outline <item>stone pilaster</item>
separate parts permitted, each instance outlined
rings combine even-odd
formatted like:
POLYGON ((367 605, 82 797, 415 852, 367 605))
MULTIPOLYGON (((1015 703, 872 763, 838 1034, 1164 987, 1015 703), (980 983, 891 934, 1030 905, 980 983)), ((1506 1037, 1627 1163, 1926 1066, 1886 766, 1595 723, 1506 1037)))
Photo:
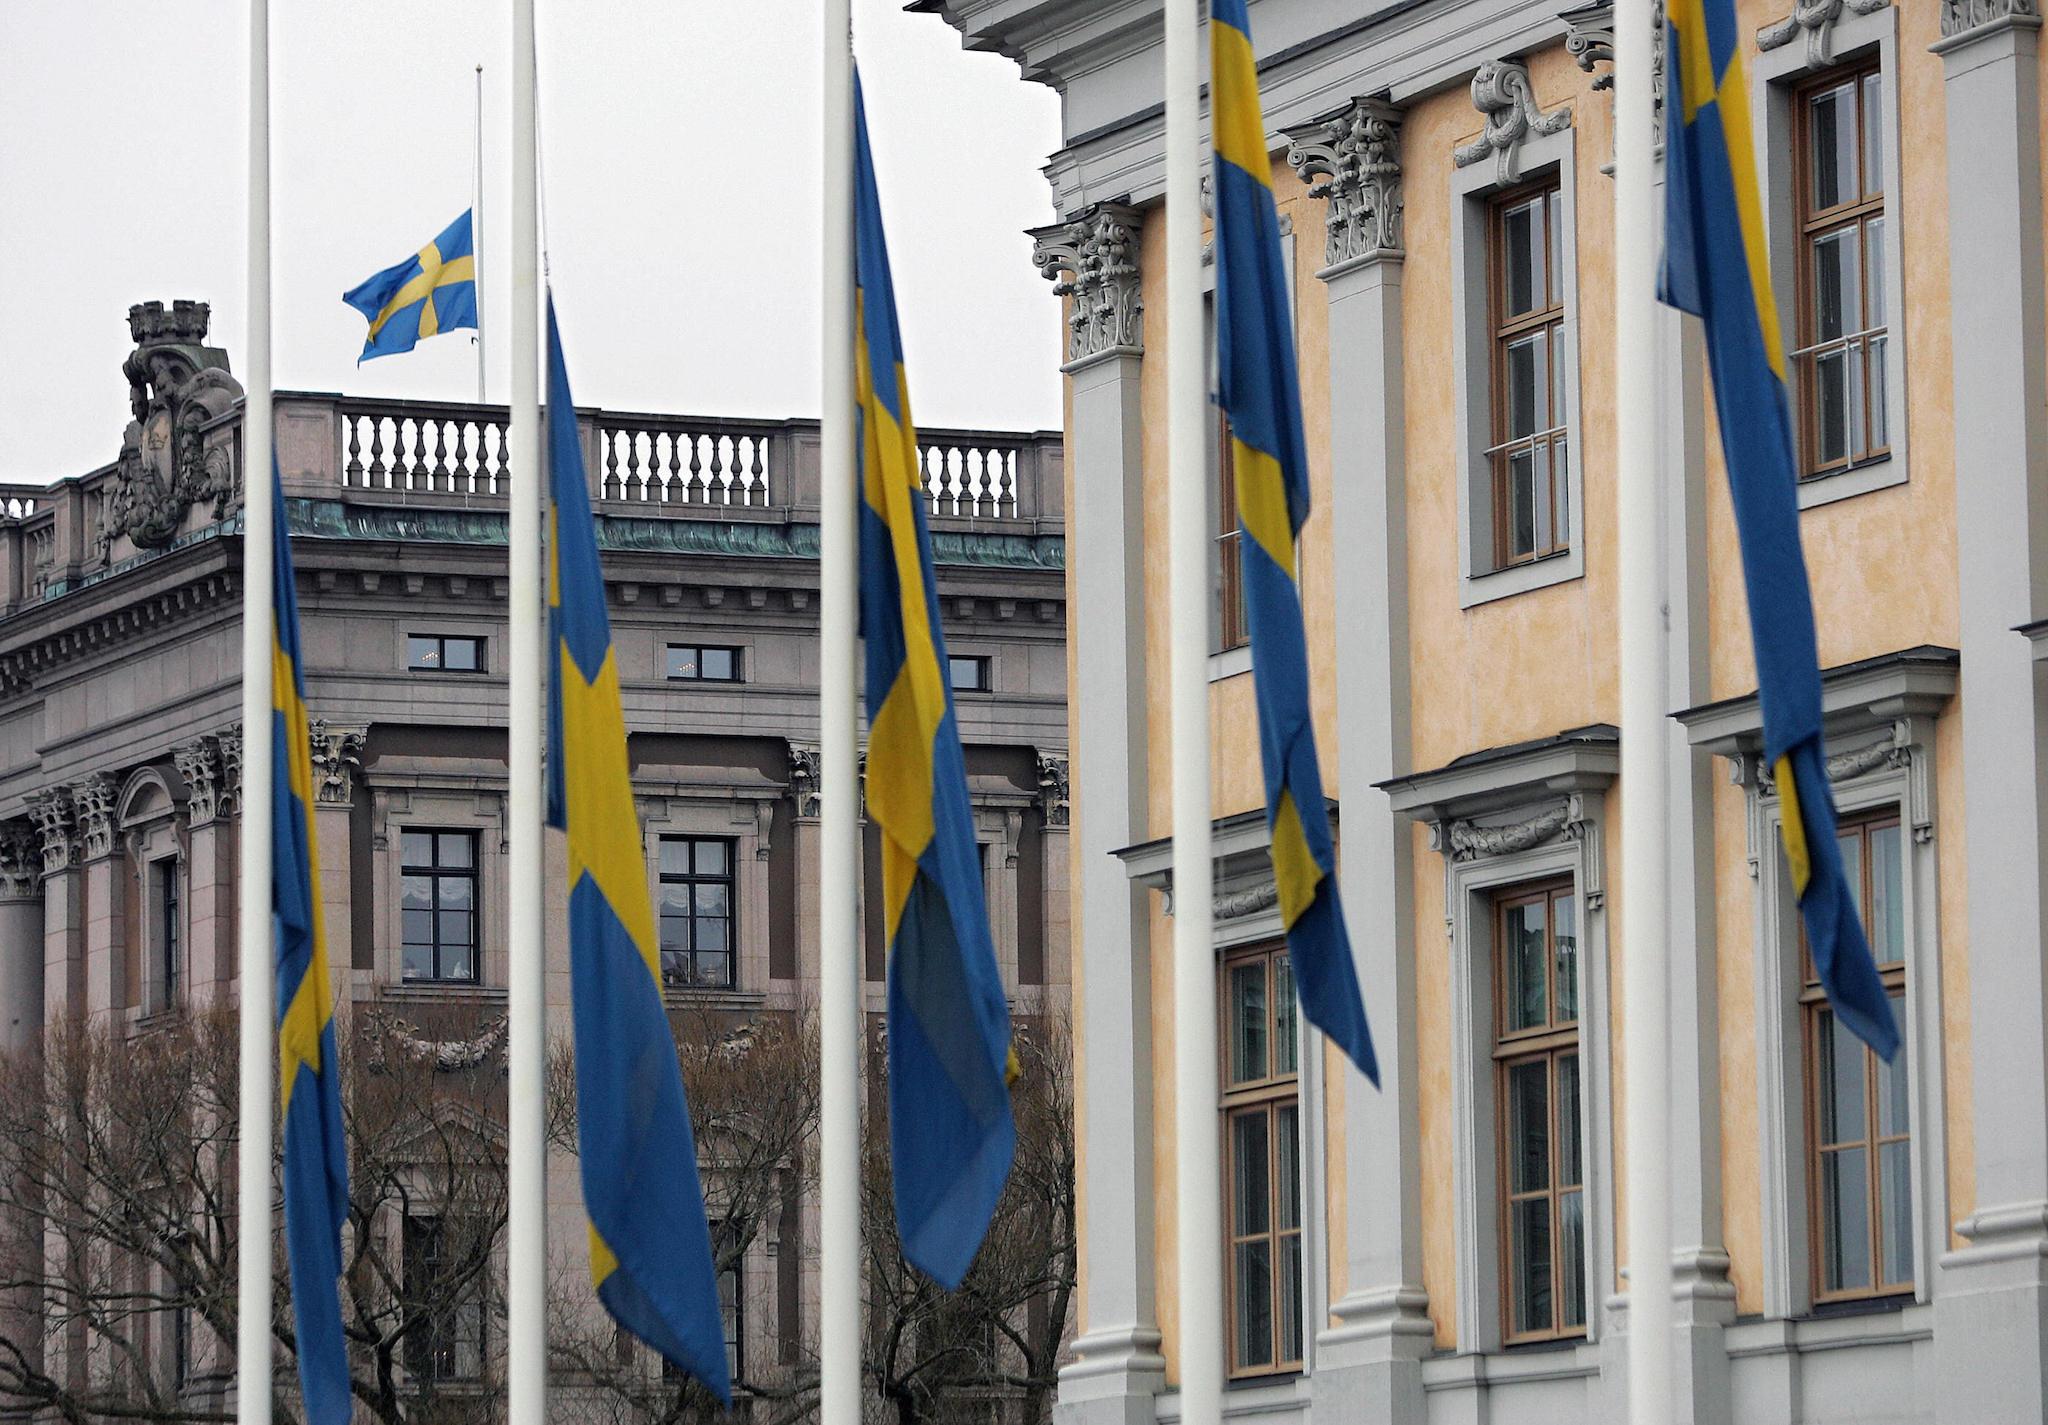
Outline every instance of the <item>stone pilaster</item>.
POLYGON ((43 984, 43 889, 41 841, 34 828, 25 822, 0 825, 0 1053, 29 1049, 40 1043, 44 1009, 43 984))
POLYGON ((2048 684, 2037 677, 2028 642, 2010 630, 2048 615, 2048 342, 2044 314, 2038 10, 2034 0, 1942 0, 1940 41, 1945 77, 1961 674, 1968 701, 1962 736, 1964 830, 1970 867, 1967 909, 1976 1203, 1957 1229, 1968 1244, 1944 1259, 1936 1289, 1936 1346, 1943 1421, 2048 1419, 2048 1075, 2048 884, 2040 871, 2048 854, 2048 684))
POLYGON ((1329 1202, 1329 1216, 1343 1222, 1343 1279, 1330 1283, 1332 1325, 1319 1332, 1313 1388, 1316 1413, 1376 1425, 1425 1417, 1421 1361, 1434 1344, 1422 1274, 1412 832, 1375 785, 1411 770, 1404 384, 1401 111, 1386 103, 1361 97, 1329 117, 1289 131, 1288 160, 1326 203, 1325 281, 1328 307, 1333 543, 1352 554, 1335 562, 1332 587, 1337 623, 1347 634, 1337 642, 1338 796, 1343 807, 1339 876, 1360 981, 1380 1058, 1380 1089, 1348 1070, 1332 1099, 1342 1103, 1341 1131, 1328 1151, 1345 1162, 1343 1195, 1329 1202))
POLYGON ((189 844, 187 884, 188 924, 187 982, 191 1005, 196 1008, 214 1000, 229 977, 236 951, 232 892, 237 869, 234 863, 234 827, 221 808, 227 791, 220 736, 204 736, 173 748, 174 761, 187 795, 185 807, 189 844))
POLYGON ((46 1024, 82 1015, 85 990, 78 842, 75 811, 68 788, 59 787, 29 794, 26 803, 40 839, 44 882, 44 1018, 46 1024))
POLYGON ((95 1017, 113 1014, 128 1006, 126 975, 126 865, 116 828, 116 786, 110 775, 95 773, 71 784, 83 870, 83 911, 85 938, 86 1012, 95 1017))
POLYGON ((1147 835, 1140 372, 1142 362, 1138 254, 1141 216, 1124 205, 1104 203, 1034 233, 1034 262, 1069 302, 1069 549, 1069 602, 1089 613, 1072 625, 1071 756, 1076 777, 1091 796, 1071 809, 1075 857, 1077 1098, 1088 1137, 1081 1182, 1087 1274, 1072 1362, 1061 1371, 1058 1412, 1062 1425, 1150 1425, 1165 1375, 1156 1310, 1150 966, 1147 892, 1132 884, 1112 852, 1147 835))

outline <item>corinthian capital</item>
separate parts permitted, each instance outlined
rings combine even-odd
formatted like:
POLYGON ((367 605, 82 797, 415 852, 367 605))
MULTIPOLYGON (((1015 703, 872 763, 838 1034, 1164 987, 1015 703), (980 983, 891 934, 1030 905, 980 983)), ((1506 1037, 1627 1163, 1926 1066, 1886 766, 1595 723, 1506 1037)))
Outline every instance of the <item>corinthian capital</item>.
POLYGON ((1356 98, 1341 111, 1286 131, 1288 162, 1309 185, 1308 195, 1326 199, 1326 267, 1372 258, 1399 258, 1402 254, 1402 211, 1400 144, 1402 110, 1379 99, 1356 98))
POLYGON ((187 789, 187 816, 189 825, 197 827, 209 824, 216 818, 222 780, 221 756, 219 738, 204 736, 173 749, 176 767, 187 789))
POLYGON ((72 784, 71 789, 82 856, 87 862, 112 855, 115 849, 114 803, 117 790, 111 776, 96 772, 72 784))
POLYGON ((1087 208, 1070 220, 1028 231, 1034 243, 1033 263, 1054 284, 1054 295, 1070 297, 1068 364, 1111 352, 1139 353, 1142 349, 1139 251, 1140 213, 1126 204, 1103 202, 1087 208))
POLYGON ((56 874, 73 868, 77 863, 78 842, 75 810, 69 789, 61 786, 29 794, 26 799, 30 815, 40 836, 44 875, 56 874))
POLYGON ((43 871, 42 844, 36 829, 27 822, 0 823, 0 899, 21 900, 40 898, 43 871))

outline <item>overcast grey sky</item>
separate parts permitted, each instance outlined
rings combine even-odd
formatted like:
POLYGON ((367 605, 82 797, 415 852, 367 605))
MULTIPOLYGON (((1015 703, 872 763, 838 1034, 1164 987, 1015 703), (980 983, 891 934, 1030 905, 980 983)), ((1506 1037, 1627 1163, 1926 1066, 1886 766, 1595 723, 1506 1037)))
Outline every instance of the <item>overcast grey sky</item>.
MULTIPOLYGON (((818 42, 815 0, 539 0, 545 222, 565 346, 579 403, 620 409, 766 416, 815 415, 818 389, 818 42)), ((145 299, 203 298, 239 375, 244 347, 244 6, 231 0, 0 0, 0 481, 41 482, 87 471, 116 456, 125 419, 126 308, 145 299)), ((365 322, 339 300, 344 289, 420 248, 471 201, 475 64, 485 64, 484 285, 493 401, 508 394, 509 7, 500 0, 361 0, 339 5, 273 3, 274 382, 281 388, 440 399, 474 399, 476 358, 465 331, 356 367, 365 322)), ((855 0, 856 34, 905 336, 914 415, 923 425, 1058 426, 1058 305, 1031 265, 1022 229, 1053 217, 1041 167, 1058 141, 1056 97, 998 57, 966 53, 941 19, 900 13, 900 0, 855 0)))

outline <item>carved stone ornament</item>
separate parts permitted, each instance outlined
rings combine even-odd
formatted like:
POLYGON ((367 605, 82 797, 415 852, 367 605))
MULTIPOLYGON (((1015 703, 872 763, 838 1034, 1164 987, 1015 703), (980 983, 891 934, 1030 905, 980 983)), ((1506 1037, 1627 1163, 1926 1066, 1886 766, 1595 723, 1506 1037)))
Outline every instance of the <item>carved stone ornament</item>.
POLYGON ((122 367, 129 382, 132 414, 102 514, 105 537, 125 535, 141 548, 161 548, 176 539, 189 507, 210 499, 215 520, 223 518, 239 493, 231 445, 223 441, 208 447, 201 429, 228 412, 243 398, 243 388, 229 373, 226 351, 204 345, 210 314, 206 302, 176 301, 168 311, 160 301, 130 307, 131 336, 137 345, 122 367))
POLYGON ((1142 348, 1139 252, 1140 213, 1129 205, 1105 202, 1090 206, 1071 220, 1028 231, 1034 243, 1032 263, 1054 284, 1054 295, 1070 298, 1067 361, 1071 363, 1111 351, 1139 352, 1142 348))
POLYGON ((1069 790, 1069 761, 1067 756, 1057 753, 1038 752, 1037 757, 1037 769, 1040 803, 1044 816, 1045 825, 1049 827, 1064 827, 1069 825, 1070 817, 1069 790))
POLYGON ((198 827, 210 824, 218 816, 223 777, 220 738, 203 736, 173 749, 176 768, 187 789, 187 824, 198 827))
MULTIPOLYGON (((1613 65, 1615 40, 1612 0, 1602 0, 1559 15, 1566 25, 1565 48, 1583 72, 1593 74, 1597 64, 1613 65)), ((1656 0, 1654 10, 1652 92, 1654 144, 1661 151, 1664 133, 1664 106, 1666 90, 1665 18, 1664 0, 1656 0)), ((1615 81, 1611 67, 1608 72, 1596 75, 1590 87, 1597 91, 1612 91, 1615 81)))
POLYGON ((1832 63, 1832 31, 1835 23, 1845 11, 1854 15, 1869 15, 1888 7, 1892 0, 1796 0, 1793 10, 1786 18, 1758 30, 1756 38, 1759 51, 1769 51, 1781 48, 1804 33, 1806 61, 1810 67, 1832 63))
POLYGON ((801 817, 818 817, 821 813, 821 751, 818 747, 793 743, 789 745, 789 781, 790 793, 796 804, 797 815, 801 817))
POLYGON ((1946 39, 1963 34, 1978 28, 2013 19, 2038 21, 2040 17, 2039 0, 1941 0, 1940 26, 1941 36, 1946 39))
POLYGON ((1276 882, 1269 881, 1240 890, 1215 896, 1212 901, 1212 915, 1217 921, 1237 919, 1257 913, 1278 904, 1278 891, 1276 882))
POLYGON ((242 728, 236 723, 221 733, 218 739, 221 769, 216 815, 222 817, 238 816, 240 805, 242 758, 242 728))
POLYGON ((1506 185, 1519 175, 1519 147, 1526 137, 1552 135, 1571 127, 1572 110, 1568 105, 1544 114, 1538 107, 1527 66, 1518 60, 1489 60, 1480 65, 1471 83, 1472 103, 1487 121, 1481 137, 1454 150, 1455 165, 1464 168, 1494 157, 1498 182, 1506 185))
POLYGON ((36 828, 27 822, 0 823, 0 899, 15 900, 40 898, 43 871, 42 840, 36 828))
POLYGON ((1360 97, 1336 114, 1287 131, 1287 161, 1309 185, 1308 196, 1326 199, 1326 267, 1372 257, 1399 257, 1402 252, 1402 198, 1400 157, 1401 110, 1383 101, 1360 97))
POLYGON ((366 745, 365 729, 332 726, 323 719, 315 719, 308 730, 316 802, 323 805, 348 806, 351 802, 354 777, 362 771, 361 757, 366 745))
POLYGON ((1569 802, 1560 802, 1520 821, 1498 825, 1485 825, 1469 820, 1454 820, 1449 823, 1446 835, 1451 859, 1458 861, 1517 854, 1547 843, 1563 832, 1572 818, 1573 809, 1569 802))
POLYGON ((112 856, 115 848, 115 803, 117 788, 112 778, 105 774, 93 774, 71 785, 81 855, 86 862, 112 856))
POLYGON ((392 1050, 413 1063, 430 1062, 436 1071, 452 1072, 479 1067, 503 1049, 508 1033, 509 1017, 500 1015, 485 1023, 477 1037, 467 1040, 436 1040, 423 1037, 414 1025, 393 1015, 372 1011, 364 1017, 373 1034, 369 1059, 372 1069, 403 1068, 392 1062, 392 1050))
POLYGON ((29 812, 40 838, 44 875, 52 875, 74 868, 77 864, 78 842, 75 810, 69 788, 57 787, 28 794, 26 800, 29 812))

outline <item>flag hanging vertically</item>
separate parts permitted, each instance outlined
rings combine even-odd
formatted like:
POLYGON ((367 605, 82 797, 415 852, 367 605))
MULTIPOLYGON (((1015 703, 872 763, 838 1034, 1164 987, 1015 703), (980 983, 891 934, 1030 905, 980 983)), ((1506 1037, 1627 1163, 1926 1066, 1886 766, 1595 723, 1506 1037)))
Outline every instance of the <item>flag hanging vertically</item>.
POLYGON ((1377 1085, 1377 1064, 1336 887, 1334 849, 1314 738, 1304 620, 1297 573, 1296 541, 1310 511, 1310 492, 1284 267, 1245 0, 1211 0, 1212 122, 1214 142, 1217 398, 1229 420, 1272 860, 1292 968, 1303 1013, 1377 1085))
POLYGON ((887 959, 889 1099, 895 1216, 906 1259, 949 1289, 958 1286, 975 1256, 1008 1173, 1016 1141, 1007 1085, 1014 1071, 1008 1012, 994 955, 938 611, 917 441, 908 402, 901 343, 859 77, 854 77, 856 246, 855 369, 862 496, 859 511, 860 615, 869 724, 866 795, 869 814, 880 827, 887 959))
POLYGON ((578 1133, 592 1281, 599 1299, 619 1324, 731 1404, 725 1338, 697 1158, 675 1043, 664 1005, 644 849, 632 792, 618 676, 573 401, 551 298, 548 310, 547 460, 550 630, 548 822, 567 833, 570 953, 578 1133))
POLYGON ((458 328, 478 327, 472 211, 465 211, 418 253, 371 276, 342 297, 370 322, 366 343, 357 362, 411 350, 419 340, 458 328))
POLYGON ((351 1389, 340 1308, 341 1228, 348 1215, 348 1173, 342 1121, 332 993, 320 906, 314 793, 289 530, 281 482, 273 465, 272 874, 274 979, 283 1126, 282 1172, 287 1252, 300 1382, 308 1425, 346 1425, 352 1412, 351 1389))
POLYGON ((1785 352, 1769 271, 1752 143, 1740 28, 1732 0, 1668 0, 1666 40, 1678 83, 1666 102, 1666 247, 1659 295, 1665 302, 1703 318, 1722 445, 1737 525, 1758 674, 1765 756, 1782 800, 1782 845, 1816 971, 1841 1022, 1886 1060, 1898 1050, 1898 1030, 1844 875, 1824 757, 1821 687, 1812 600, 1801 543, 1792 421, 1785 352))

